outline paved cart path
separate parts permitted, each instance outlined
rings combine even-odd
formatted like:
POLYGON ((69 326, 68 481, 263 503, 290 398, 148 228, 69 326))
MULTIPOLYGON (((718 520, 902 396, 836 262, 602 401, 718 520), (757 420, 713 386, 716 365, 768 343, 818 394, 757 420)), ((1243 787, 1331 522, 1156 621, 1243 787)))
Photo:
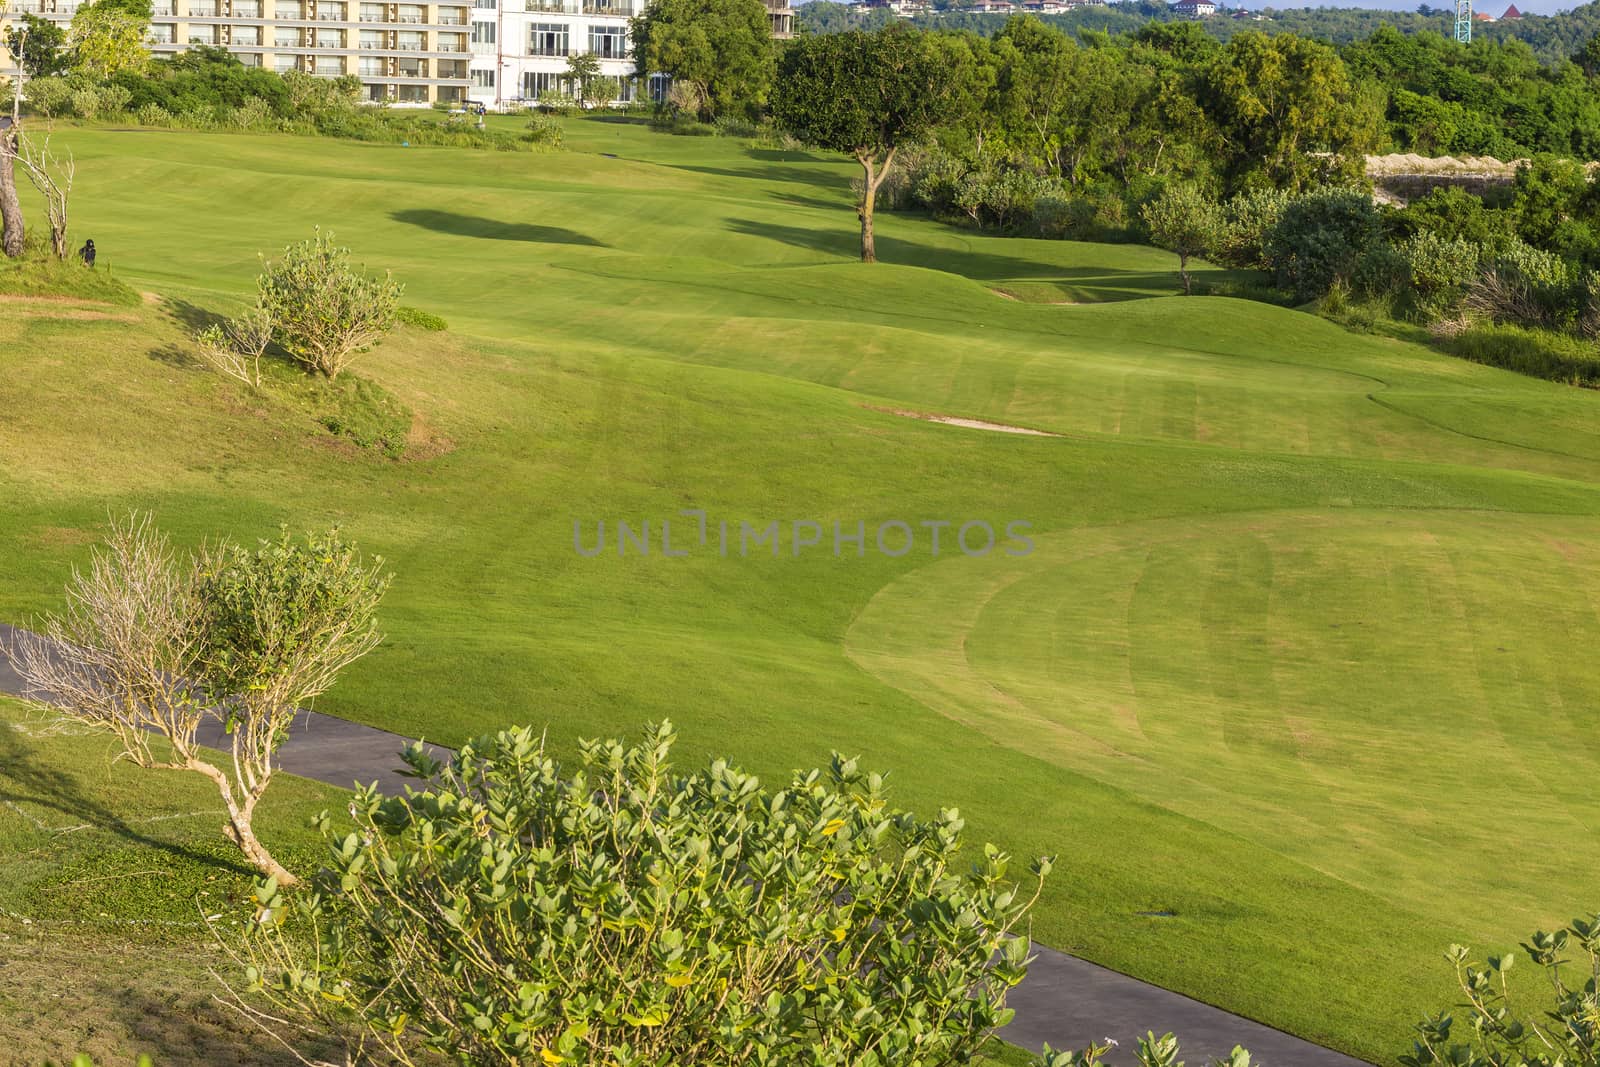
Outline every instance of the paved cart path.
MULTIPOLYGON (((1194 1067, 1241 1044, 1252 1052, 1252 1063, 1264 1067, 1360 1067, 1365 1062, 1321 1047, 1250 1020, 1036 943, 1037 956, 1024 983, 1012 992, 1009 1002, 1017 1013, 1014 1022, 1000 1033, 1009 1042, 1036 1050, 1047 1042, 1056 1049, 1081 1049, 1093 1040, 1113 1037, 1125 1051, 1109 1058, 1112 1065, 1132 1063, 1130 1050, 1145 1031, 1176 1033, 1182 1042, 1185 1060, 1194 1067)), ((376 780, 386 792, 399 792, 408 781, 398 773, 403 765, 396 754, 412 742, 409 738, 320 713, 306 712, 297 722, 281 752, 281 767, 291 773, 343 788, 376 780)), ((6 658, 0 654, 0 692, 22 696, 23 685, 6 658)), ((208 723, 200 740, 217 748, 225 743, 220 727, 208 723)), ((0 645, 9 645, 18 631, 0 622, 0 645)), ((444 757, 449 751, 441 748, 434 753, 444 757)))

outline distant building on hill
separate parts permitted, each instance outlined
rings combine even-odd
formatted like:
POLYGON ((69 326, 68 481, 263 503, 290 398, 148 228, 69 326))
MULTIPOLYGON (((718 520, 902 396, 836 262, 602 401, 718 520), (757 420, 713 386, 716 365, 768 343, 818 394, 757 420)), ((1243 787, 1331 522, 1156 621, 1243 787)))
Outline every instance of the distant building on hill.
POLYGON ((1066 0, 1024 0, 1023 7, 1024 11, 1030 14, 1040 15, 1065 13, 1076 5, 1066 0))
POLYGON ((1179 0, 1171 6, 1174 12, 1183 17, 1200 19, 1214 16, 1217 12, 1217 6, 1214 0, 1179 0))
POLYGON ((1485 24, 1497 22, 1494 16, 1484 12, 1474 12, 1472 21, 1485 24))
POLYGON ((899 17, 911 17, 917 15, 927 14, 931 9, 931 4, 926 0, 862 0, 856 5, 863 10, 885 10, 899 17))
MULTIPOLYGON (((147 43, 155 56, 170 56, 196 45, 224 47, 244 64, 282 72, 296 70, 323 77, 357 76, 368 102, 421 107, 435 103, 504 105, 531 102, 547 89, 571 94, 566 62, 572 54, 593 53, 599 57, 601 77, 616 80, 620 104, 644 95, 660 100, 668 86, 664 76, 636 79, 628 21, 645 10, 650 0, 431 0, 407 3, 367 0, 153 0, 147 43)), ((65 27, 80 6, 80 0, 22 0, 7 7, 0 1, 4 15, 34 14, 65 27)), ((763 0, 774 37, 793 37, 791 0, 763 0)))
POLYGON ((1500 17, 1500 21, 1510 21, 1519 20, 1524 16, 1513 3, 1504 12, 1500 17))
POLYGON ((996 13, 1009 14, 1017 11, 1017 6, 1009 0, 977 0, 977 2, 959 10, 974 13, 996 13))

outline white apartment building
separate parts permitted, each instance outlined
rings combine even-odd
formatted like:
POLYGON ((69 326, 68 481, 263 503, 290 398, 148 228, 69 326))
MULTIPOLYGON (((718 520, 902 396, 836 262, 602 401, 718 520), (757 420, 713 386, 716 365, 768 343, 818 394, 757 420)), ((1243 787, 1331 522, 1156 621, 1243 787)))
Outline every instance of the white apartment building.
MULTIPOLYGON (((469 100, 495 107, 533 102, 547 88, 572 94, 566 76, 569 55, 590 51, 599 57, 601 76, 616 79, 622 104, 644 95, 659 100, 667 85, 664 78, 635 79, 628 23, 649 0, 452 0, 406 3, 359 0, 155 0, 148 41, 154 55, 170 55, 197 44, 224 47, 245 63, 278 71, 299 70, 321 76, 355 75, 361 79, 368 100, 403 106, 426 106, 438 101, 460 104, 469 100)), ((31 13, 65 25, 80 5, 77 0, 0 0, 0 17, 31 13)), ((774 36, 792 37, 792 11, 787 0, 764 0, 774 36)))
MULTIPOLYGON (((629 103, 641 97, 659 101, 666 92, 667 80, 660 75, 637 79, 628 22, 644 10, 649 0, 472 0, 471 38, 472 46, 470 99, 496 107, 532 103, 546 90, 575 95, 567 77, 569 56, 590 52, 598 57, 601 76, 618 83, 618 103, 629 103)), ((764 0, 772 33, 779 38, 793 37, 793 12, 788 0, 764 0)))
MULTIPOLYGON (((467 99, 469 43, 467 0, 439 3, 398 3, 361 0, 155 0, 148 41, 154 55, 170 55, 197 44, 224 47, 244 63, 277 71, 299 70, 324 77, 355 75, 361 79, 368 100, 423 107, 435 101, 462 103, 467 99)), ((32 13, 65 25, 79 6, 75 0, 12 0, 8 14, 32 13)))

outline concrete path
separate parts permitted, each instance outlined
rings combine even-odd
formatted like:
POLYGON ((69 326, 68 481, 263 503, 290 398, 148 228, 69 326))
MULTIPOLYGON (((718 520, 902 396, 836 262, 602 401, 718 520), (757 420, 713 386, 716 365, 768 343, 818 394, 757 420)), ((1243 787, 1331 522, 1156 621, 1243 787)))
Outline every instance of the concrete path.
MULTIPOLYGON (((1175 1033, 1181 1039, 1185 1062, 1194 1067, 1228 1054, 1236 1044, 1249 1049, 1256 1067, 1360 1067, 1365 1062, 1321 1047, 1250 1020, 1035 943, 1036 958, 1025 981, 1009 997, 1017 1018, 1000 1033, 1009 1042, 1036 1051, 1046 1043, 1059 1050, 1076 1050, 1109 1036, 1124 1050, 1107 1058, 1112 1065, 1133 1064, 1131 1050, 1146 1031, 1175 1033)), ((297 721, 281 751, 281 767, 291 773, 343 788, 376 780, 385 792, 399 792, 410 781, 398 773, 404 766, 397 754, 412 742, 409 738, 320 713, 306 712, 297 721)), ((0 654, 0 693, 22 696, 23 686, 6 657, 0 654)), ((219 725, 208 723, 200 739, 214 748, 227 746, 219 725)), ((9 646, 18 631, 0 622, 0 645, 9 646)), ((435 756, 446 758, 451 750, 430 746, 435 756)))

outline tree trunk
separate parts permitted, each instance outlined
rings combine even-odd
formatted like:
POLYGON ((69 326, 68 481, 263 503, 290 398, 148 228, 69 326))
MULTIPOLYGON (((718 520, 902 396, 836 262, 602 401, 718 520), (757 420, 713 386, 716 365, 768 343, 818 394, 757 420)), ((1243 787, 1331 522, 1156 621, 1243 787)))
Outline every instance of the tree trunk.
POLYGON ((1180 276, 1182 283, 1185 297, 1192 295, 1191 288, 1191 277, 1188 270, 1188 253, 1180 253, 1180 276))
POLYGON ((863 263, 872 263, 876 261, 873 225, 873 212, 875 193, 869 188, 865 195, 859 214, 861 226, 860 235, 860 258, 863 263))
POLYGON ((265 782, 260 782, 247 798, 243 807, 237 803, 229 776, 215 765, 191 756, 181 766, 200 773, 213 780, 218 788, 228 813, 228 822, 222 827, 224 835, 239 847, 249 862, 261 873, 276 880, 280 886, 292 886, 299 880, 275 860, 254 834, 252 825, 254 804, 265 787, 265 782))
POLYGON ((18 146, 17 142, 18 134, 17 127, 13 126, 0 136, 0 252, 11 258, 18 258, 24 253, 24 220, 16 185, 14 165, 18 146))
POLYGON ((865 151, 856 153, 864 171, 864 189, 858 212, 861 224, 861 261, 865 263, 876 262, 873 221, 876 193, 892 167, 896 149, 892 148, 887 152, 880 168, 876 163, 874 155, 865 151))
POLYGON ((252 865, 260 872, 275 879, 279 886, 291 886, 297 883, 298 879, 278 863, 254 835, 250 819, 243 814, 230 814, 230 822, 224 825, 224 834, 238 846, 252 865))

